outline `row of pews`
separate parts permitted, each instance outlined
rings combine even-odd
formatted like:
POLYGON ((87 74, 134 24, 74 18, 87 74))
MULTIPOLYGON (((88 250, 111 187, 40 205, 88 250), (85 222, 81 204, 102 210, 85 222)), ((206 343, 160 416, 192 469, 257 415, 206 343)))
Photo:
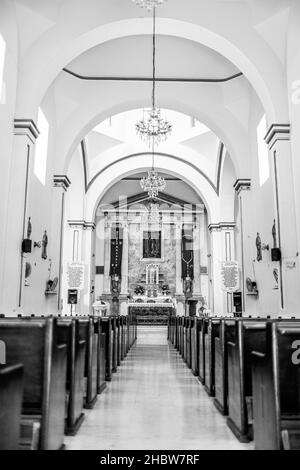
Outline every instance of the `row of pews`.
POLYGON ((28 449, 33 450, 58 450, 64 448, 64 435, 75 435, 84 419, 84 408, 88 409, 92 408, 121 363, 136 340, 137 334, 136 318, 132 315, 99 317, 87 316, 65 317, 0 317, 0 344, 5 357, 5 365, 0 365, 0 450, 28 449))
POLYGON ((241 442, 249 442, 254 440, 256 450, 281 450, 300 449, 300 319, 266 318, 227 318, 169 317, 168 338, 182 356, 187 365, 203 385, 209 396, 213 398, 215 406, 227 419, 227 424, 241 442))

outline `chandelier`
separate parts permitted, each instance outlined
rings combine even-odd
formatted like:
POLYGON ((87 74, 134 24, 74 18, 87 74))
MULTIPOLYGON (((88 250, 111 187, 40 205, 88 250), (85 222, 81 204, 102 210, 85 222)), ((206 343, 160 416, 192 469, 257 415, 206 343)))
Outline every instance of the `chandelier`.
POLYGON ((156 198, 160 192, 164 191, 166 188, 166 183, 165 179, 161 176, 159 176, 158 172, 153 169, 155 168, 152 168, 152 169, 148 171, 148 176, 143 178, 142 179, 140 183, 141 184, 141 188, 146 192, 148 192, 149 197, 152 198, 156 198))
POLYGON ((131 0, 139 6, 143 8, 145 8, 149 11, 151 11, 155 8, 164 3, 165 0, 131 0))
POLYGON ((150 1, 144 0, 143 3, 145 7, 147 3, 152 5, 153 11, 153 73, 152 96, 152 107, 148 113, 148 118, 144 118, 137 123, 135 127, 138 136, 151 147, 151 143, 157 146, 167 140, 167 138, 172 134, 172 124, 161 116, 161 110, 156 107, 156 36, 156 22, 155 3, 158 3, 158 0, 154 0, 150 1))
POLYGON ((154 148, 154 140, 153 138, 152 145, 152 166, 151 170, 148 171, 148 173, 147 177, 143 177, 140 182, 141 187, 143 191, 147 192, 150 198, 154 199, 158 196, 159 192, 161 192, 165 190, 167 186, 165 179, 161 176, 160 177, 158 173, 155 169, 154 164, 154 155, 155 157, 154 148))

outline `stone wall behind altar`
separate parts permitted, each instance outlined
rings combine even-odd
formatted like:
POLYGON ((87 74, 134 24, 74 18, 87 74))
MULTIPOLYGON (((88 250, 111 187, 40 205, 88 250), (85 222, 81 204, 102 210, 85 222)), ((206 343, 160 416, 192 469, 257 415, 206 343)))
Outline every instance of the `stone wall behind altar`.
MULTIPOLYGON (((136 285, 140 283, 146 271, 146 265, 152 262, 150 261, 142 261, 142 240, 144 228, 139 224, 129 224, 129 254, 128 281, 129 293, 133 293, 136 285)), ((154 263, 159 265, 160 272, 163 276, 164 284, 168 284, 172 295, 175 295, 176 289, 176 250, 175 229, 174 225, 164 226, 162 233, 162 250, 163 260, 159 261, 153 260, 154 263)))

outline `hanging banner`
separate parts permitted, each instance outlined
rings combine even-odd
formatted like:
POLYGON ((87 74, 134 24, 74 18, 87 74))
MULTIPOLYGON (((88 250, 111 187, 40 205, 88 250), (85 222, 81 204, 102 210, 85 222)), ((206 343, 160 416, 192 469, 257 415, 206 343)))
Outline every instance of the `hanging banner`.
POLYGON ((193 281, 194 277, 194 262, 193 239, 193 227, 189 226, 182 229, 182 248, 181 252, 182 258, 182 279, 191 278, 193 281))
POLYGON ((110 272, 110 276, 117 276, 121 277, 122 262, 123 248, 123 228, 118 226, 113 226, 111 234, 111 251, 110 272))
POLYGON ((74 290, 83 290, 84 288, 85 272, 85 265, 82 263, 69 263, 67 269, 67 279, 68 289, 74 290))
POLYGON ((221 266, 222 287, 224 291, 231 293, 236 291, 240 288, 239 269, 238 262, 234 261, 229 261, 227 262, 223 262, 221 266))

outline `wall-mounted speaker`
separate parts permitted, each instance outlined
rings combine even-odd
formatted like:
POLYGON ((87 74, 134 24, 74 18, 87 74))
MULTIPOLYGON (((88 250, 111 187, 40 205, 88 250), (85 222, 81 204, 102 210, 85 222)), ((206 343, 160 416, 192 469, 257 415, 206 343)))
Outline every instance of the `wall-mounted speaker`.
POLYGON ((273 262, 277 262, 281 261, 281 250, 278 248, 273 248, 271 251, 271 258, 273 262))
POLYGON ((28 239, 24 239, 22 243, 22 252, 25 253, 31 253, 32 251, 32 240, 28 239))

